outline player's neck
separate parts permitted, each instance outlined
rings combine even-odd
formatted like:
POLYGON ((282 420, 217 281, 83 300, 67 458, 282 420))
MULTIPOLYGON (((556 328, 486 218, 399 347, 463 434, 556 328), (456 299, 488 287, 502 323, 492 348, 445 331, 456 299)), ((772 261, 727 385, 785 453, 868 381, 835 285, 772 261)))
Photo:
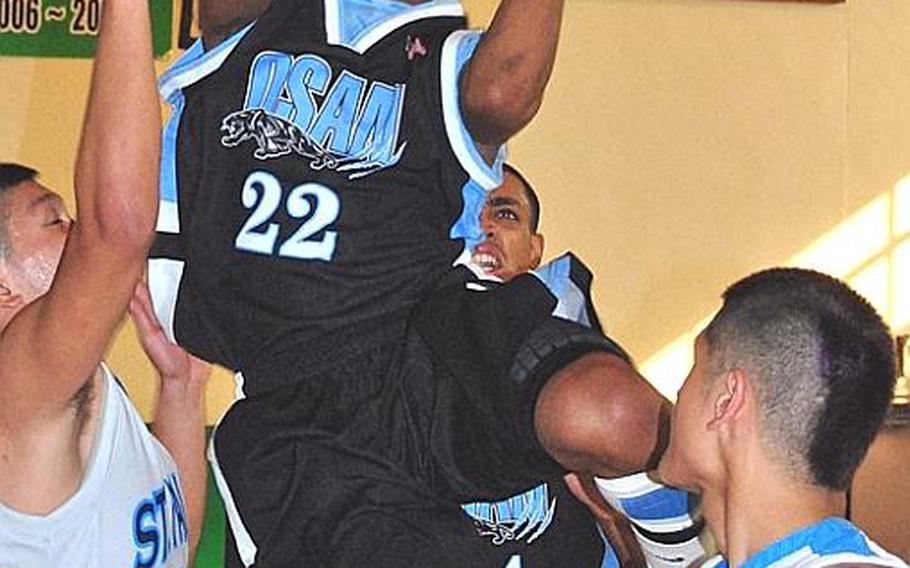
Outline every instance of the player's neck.
POLYGON ((827 517, 843 515, 845 500, 843 493, 828 491, 804 481, 794 479, 772 466, 757 467, 741 468, 729 476, 723 500, 723 535, 718 539, 722 544, 724 555, 731 567, 739 566, 750 557, 777 541, 798 530, 816 523, 827 517))
POLYGON ((199 11, 200 24, 202 31, 203 46, 206 50, 210 50, 235 33, 264 14, 271 5, 274 0, 201 0, 199 11))

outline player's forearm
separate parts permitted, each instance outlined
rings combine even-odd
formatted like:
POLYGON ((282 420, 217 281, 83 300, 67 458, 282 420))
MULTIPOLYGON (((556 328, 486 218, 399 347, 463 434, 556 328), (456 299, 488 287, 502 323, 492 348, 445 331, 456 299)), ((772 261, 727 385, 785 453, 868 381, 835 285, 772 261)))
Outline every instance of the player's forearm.
POLYGON ((533 117, 539 108, 553 68, 562 17, 564 0, 502 0, 494 19, 461 77, 460 90, 462 108, 469 131, 479 143, 487 145, 500 145, 522 129, 533 117))
POLYGON ((154 434, 166 447, 175 461, 179 471, 187 512, 190 535, 190 549, 193 556, 200 537, 204 514, 206 494, 206 474, 203 391, 204 380, 200 379, 187 382, 163 381, 153 425, 154 434))
MULTIPOLYGON (((158 166, 160 149, 160 109, 155 86, 148 0, 105 0, 89 98, 84 122, 75 178, 80 238, 101 238, 106 246, 145 249, 153 236, 157 205, 158 166)), ((145 250, 138 255, 140 264, 145 250)))

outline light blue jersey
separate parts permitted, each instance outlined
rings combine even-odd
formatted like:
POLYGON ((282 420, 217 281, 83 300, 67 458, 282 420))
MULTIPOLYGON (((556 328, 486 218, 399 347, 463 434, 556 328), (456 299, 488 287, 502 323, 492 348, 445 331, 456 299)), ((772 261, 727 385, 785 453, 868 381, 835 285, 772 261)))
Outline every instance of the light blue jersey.
MULTIPOLYGON (((845 519, 832 517, 793 533, 777 541, 746 560, 739 568, 814 568, 839 564, 865 564, 906 568, 906 562, 891 554, 875 543, 854 525, 845 519)), ((725 560, 717 564, 717 568, 729 568, 725 560)))

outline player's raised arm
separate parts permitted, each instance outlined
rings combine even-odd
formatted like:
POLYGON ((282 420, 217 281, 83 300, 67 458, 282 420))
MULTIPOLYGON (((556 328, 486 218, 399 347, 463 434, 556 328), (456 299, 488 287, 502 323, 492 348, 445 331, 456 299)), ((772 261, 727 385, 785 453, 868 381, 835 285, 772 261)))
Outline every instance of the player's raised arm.
POLYGON ((462 111, 470 133, 479 144, 493 147, 501 145, 518 132, 533 118, 541 104, 544 91, 552 71, 561 24, 564 0, 502 0, 494 18, 461 77, 460 96, 462 111))
MULTIPOLYGON (((48 225, 62 223, 70 227, 63 252, 55 254, 46 281, 38 292, 7 300, 24 304, 0 336, 0 375, 5 399, 3 412, 26 408, 31 416, 45 415, 67 405, 75 393, 96 370, 103 353, 123 315, 134 286, 142 270, 147 249, 152 239, 157 208, 157 193, 160 120, 152 57, 148 0, 105 0, 96 58, 75 173, 75 187, 78 221, 71 224, 65 216, 47 219, 48 225)), ((41 207, 43 196, 27 207, 41 207)))

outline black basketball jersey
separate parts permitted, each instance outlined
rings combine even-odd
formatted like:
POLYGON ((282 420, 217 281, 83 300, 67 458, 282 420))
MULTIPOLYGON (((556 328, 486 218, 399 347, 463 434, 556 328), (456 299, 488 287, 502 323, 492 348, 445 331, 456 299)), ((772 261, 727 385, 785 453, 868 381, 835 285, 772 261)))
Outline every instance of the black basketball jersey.
POLYGON ((206 53, 198 42, 160 78, 160 90, 174 110, 164 131, 158 235, 150 256, 150 282, 157 315, 179 343, 198 356, 243 373, 247 395, 306 378, 401 335, 406 312, 480 234, 478 219, 486 191, 499 185, 499 167, 486 165, 463 125, 458 106, 457 77, 480 35, 465 31, 461 6, 454 0, 439 0, 414 7, 388 0, 279 0, 258 20, 206 53))

